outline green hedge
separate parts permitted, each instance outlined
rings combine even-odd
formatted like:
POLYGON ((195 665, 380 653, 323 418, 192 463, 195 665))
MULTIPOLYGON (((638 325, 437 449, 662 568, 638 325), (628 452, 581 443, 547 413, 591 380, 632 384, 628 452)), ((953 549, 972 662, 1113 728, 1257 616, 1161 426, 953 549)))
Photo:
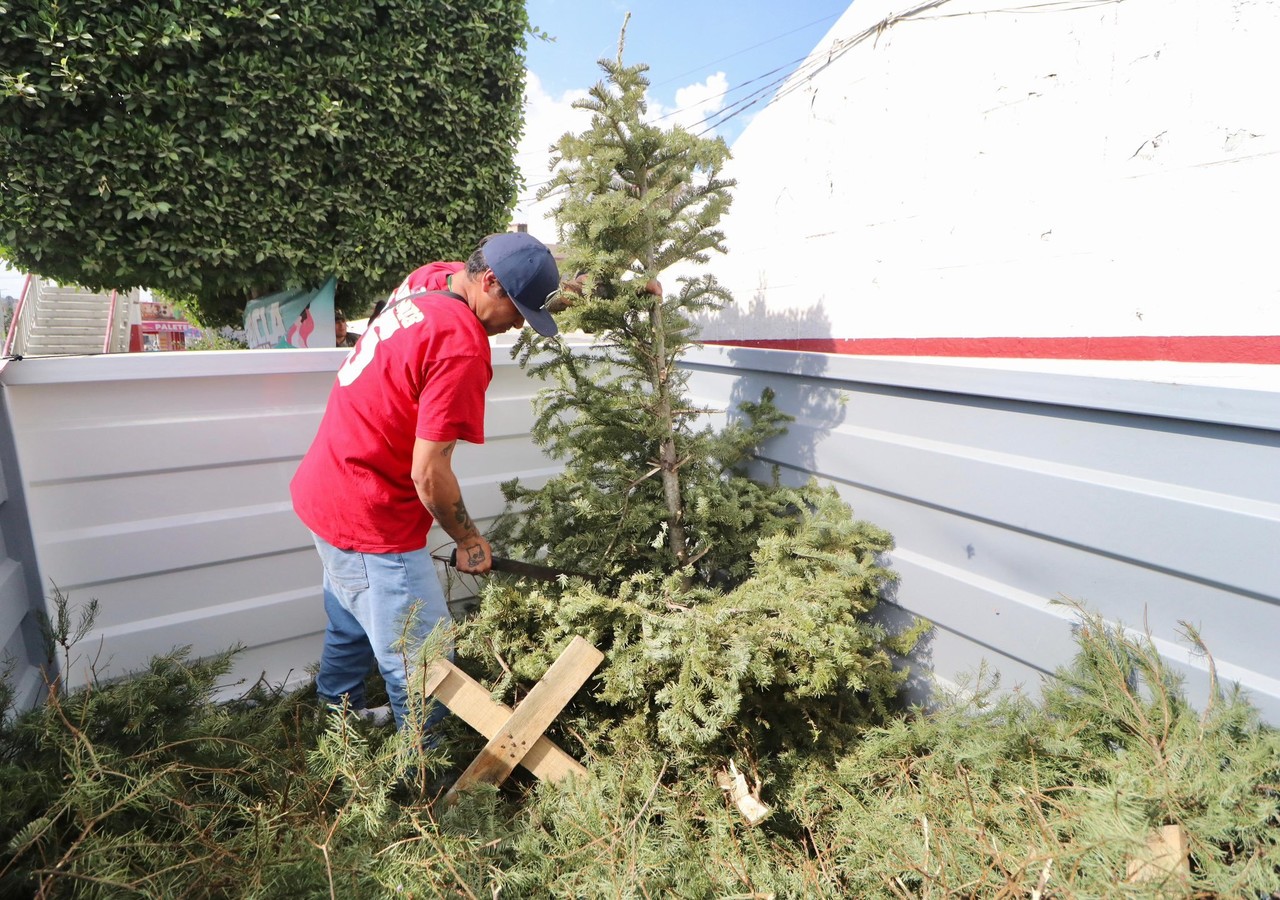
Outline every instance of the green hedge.
POLYGON ((236 318, 248 296, 294 284, 317 284, 334 272, 343 284, 338 302, 364 301, 388 288, 416 263, 463 254, 482 235, 504 226, 519 183, 513 152, 521 129, 522 56, 528 25, 524 4, 515 0, 336 0, 288 4, 248 0, 232 5, 163 0, 0 0, 4 34, 0 70, 0 239, 17 265, 53 277, 97 287, 147 286, 196 298, 210 325, 236 318))

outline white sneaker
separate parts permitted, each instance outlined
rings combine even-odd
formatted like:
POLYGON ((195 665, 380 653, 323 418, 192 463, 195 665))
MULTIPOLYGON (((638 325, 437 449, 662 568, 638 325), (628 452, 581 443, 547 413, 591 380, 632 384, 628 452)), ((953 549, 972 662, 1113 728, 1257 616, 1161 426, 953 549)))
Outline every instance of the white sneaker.
POLYGON ((355 713, 358 717, 376 727, 382 727, 390 724, 394 721, 394 717, 391 707, 387 704, 379 707, 358 709, 355 713))

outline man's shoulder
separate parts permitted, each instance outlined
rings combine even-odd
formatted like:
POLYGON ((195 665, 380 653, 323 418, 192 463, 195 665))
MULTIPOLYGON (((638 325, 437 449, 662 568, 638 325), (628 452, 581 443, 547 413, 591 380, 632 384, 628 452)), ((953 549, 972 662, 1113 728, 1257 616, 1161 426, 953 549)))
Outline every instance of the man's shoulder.
POLYGON ((449 277, 465 268, 465 263, 459 262, 437 261, 422 266, 410 273, 403 284, 411 290, 442 290, 447 288, 449 277))
POLYGON ((471 308, 457 297, 446 293, 433 293, 426 290, 420 290, 389 306, 375 325, 377 345, 390 340, 396 353, 416 355, 426 359, 437 359, 452 356, 476 356, 489 359, 490 351, 488 336, 471 308), (406 337, 396 339, 401 333, 406 337))
POLYGON ((488 335, 470 307, 455 296, 441 293, 417 297, 412 301, 431 326, 427 330, 428 339, 437 345, 438 351, 445 355, 462 352, 470 355, 489 354, 488 335))

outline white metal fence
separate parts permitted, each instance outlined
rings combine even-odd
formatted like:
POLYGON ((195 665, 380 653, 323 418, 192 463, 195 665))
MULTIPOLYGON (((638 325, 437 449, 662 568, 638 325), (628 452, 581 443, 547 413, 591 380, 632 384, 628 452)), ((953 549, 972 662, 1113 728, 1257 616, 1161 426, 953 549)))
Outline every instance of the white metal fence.
POLYGON ((765 385, 774 389, 779 406, 797 417, 788 435, 765 447, 761 462, 777 465, 786 479, 817 477, 836 486, 858 515, 889 529, 898 542, 891 561, 901 576, 896 602, 937 625, 924 657, 944 681, 953 681, 985 660, 1001 673, 1004 687, 1031 686, 1074 654, 1072 612, 1049 601, 1071 598, 1131 628, 1149 628, 1165 656, 1184 672, 1193 696, 1206 697, 1208 664, 1180 641, 1180 620, 1199 628, 1215 658, 1218 675, 1243 685, 1271 720, 1280 722, 1280 655, 1273 650, 1280 620, 1280 375, 1276 367, 877 359, 707 347, 691 358, 697 396, 713 406, 756 397, 765 385))
MULTIPOLYGON (((320 570, 308 533, 293 515, 286 487, 318 424, 333 375, 346 351, 286 351, 128 355, 19 361, 1 372, 18 465, 9 474, 25 494, 35 553, 23 563, 38 573, 46 598, 54 584, 77 604, 95 597, 102 606, 97 628, 81 645, 69 678, 83 682, 91 665, 112 675, 137 669, 153 654, 186 644, 202 655, 243 644, 236 673, 251 680, 264 672, 272 681, 298 681, 317 656, 324 618, 319 599, 320 570)), ((498 359, 488 412, 489 442, 459 453, 456 466, 474 516, 483 521, 501 510, 500 480, 516 475, 536 480, 546 465, 529 441, 529 386, 519 369, 498 359)), ((12 597, 3 600, 18 615, 12 597)))
MULTIPOLYGON (((1178 644, 1178 620, 1200 626, 1223 676, 1246 686, 1271 720, 1280 721, 1280 656, 1271 648, 1280 620, 1280 383, 1268 367, 1132 369, 1122 378, 1064 365, 1057 373, 976 363, 881 360, 707 347, 690 357, 691 389, 698 400, 723 410, 769 386, 796 420, 789 433, 763 449, 760 461, 790 479, 819 478, 835 485, 859 514, 896 534, 897 605, 937 625, 923 659, 947 682, 987 660, 1002 673, 1006 687, 1034 683, 1073 653, 1071 614, 1049 601, 1067 595, 1135 628, 1145 623, 1201 695, 1208 665, 1178 644)), ((7 491, 0 510, 5 546, 0 562, 0 637, 31 689, 37 655, 30 616, 54 582, 76 602, 98 598, 103 611, 68 675, 79 682, 91 666, 118 675, 179 644, 207 654, 241 643, 238 676, 297 682, 318 656, 323 619, 319 567, 307 533, 292 515, 286 486, 313 434, 343 350, 291 350, 22 360, 0 370, 10 443, 0 456, 7 491)), ((484 446, 463 448, 456 463, 471 510, 483 522, 501 509, 499 482, 517 476, 533 484, 557 469, 529 440, 534 383, 497 349, 484 446)))

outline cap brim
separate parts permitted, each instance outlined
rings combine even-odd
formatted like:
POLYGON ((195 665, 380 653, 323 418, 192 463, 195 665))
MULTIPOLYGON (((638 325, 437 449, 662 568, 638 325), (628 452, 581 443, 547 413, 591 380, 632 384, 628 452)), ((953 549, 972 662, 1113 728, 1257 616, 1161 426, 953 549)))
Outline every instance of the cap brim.
POLYGON ((558 326, 551 313, 544 308, 531 309, 514 297, 510 297, 524 318, 526 323, 541 335, 548 337, 558 335, 558 326))

